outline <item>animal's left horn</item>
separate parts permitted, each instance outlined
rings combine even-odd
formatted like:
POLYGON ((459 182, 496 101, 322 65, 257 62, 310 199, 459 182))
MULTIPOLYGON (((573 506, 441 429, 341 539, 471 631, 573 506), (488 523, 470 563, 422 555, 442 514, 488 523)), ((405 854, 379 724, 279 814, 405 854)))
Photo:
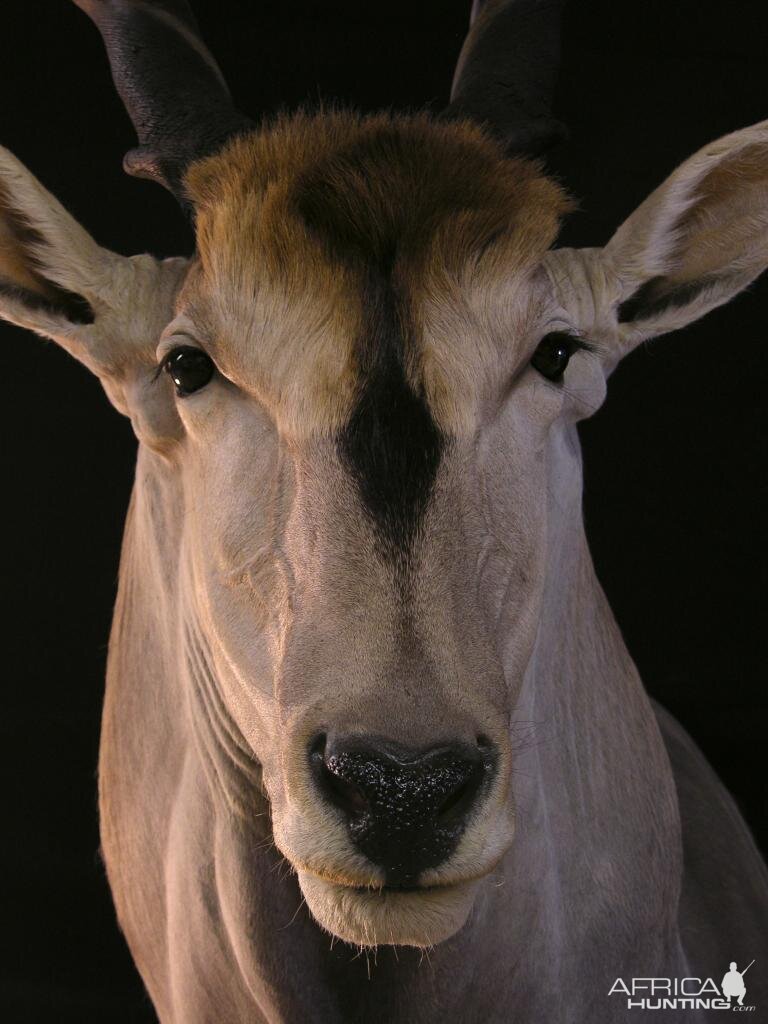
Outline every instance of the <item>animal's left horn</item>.
POLYGON ((235 108, 219 67, 201 39, 195 19, 186 0, 73 0, 96 24, 105 43, 114 82, 136 130, 140 145, 126 154, 123 165, 129 174, 159 181, 184 202, 182 180, 185 169, 193 161, 218 150, 231 136, 254 129, 253 123, 235 108))
POLYGON ((562 140, 567 133, 565 127, 552 117, 551 106, 560 58, 560 21, 565 0, 474 0, 470 18, 470 30, 461 51, 454 78, 450 103, 443 116, 453 119, 465 117, 483 124, 503 142, 508 152, 535 155, 562 140))

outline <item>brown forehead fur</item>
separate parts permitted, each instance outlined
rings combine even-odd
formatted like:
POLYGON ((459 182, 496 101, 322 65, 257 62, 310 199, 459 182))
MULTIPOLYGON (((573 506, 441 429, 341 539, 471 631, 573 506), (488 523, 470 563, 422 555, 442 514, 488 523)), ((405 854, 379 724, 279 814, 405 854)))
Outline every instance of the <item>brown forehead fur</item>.
POLYGON ((361 115, 336 111, 279 117, 270 128, 233 140, 222 152, 192 165, 184 182, 196 211, 199 267, 182 299, 187 311, 212 344, 225 372, 258 395, 290 431, 335 430, 347 420, 360 387, 359 337, 365 322, 365 291, 372 274, 385 276, 407 300, 411 322, 404 369, 412 386, 427 396, 439 423, 450 429, 456 390, 463 382, 451 379, 450 367, 470 362, 473 354, 442 350, 439 339, 430 340, 424 300, 457 295, 466 276, 503 274, 510 280, 532 266, 554 240, 561 215, 570 207, 562 191, 530 160, 505 158, 498 145, 473 124, 438 122, 426 115, 361 115))

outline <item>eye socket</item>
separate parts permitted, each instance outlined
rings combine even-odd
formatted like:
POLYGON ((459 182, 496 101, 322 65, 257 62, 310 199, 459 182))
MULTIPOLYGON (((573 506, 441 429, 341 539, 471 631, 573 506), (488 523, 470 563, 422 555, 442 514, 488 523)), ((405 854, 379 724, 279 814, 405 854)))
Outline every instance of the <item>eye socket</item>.
POLYGON ((173 379, 178 397, 185 397, 205 387, 210 381, 213 375, 215 367, 209 356, 199 348, 188 346, 183 346, 172 349, 163 360, 162 369, 173 379))
POLYGON ((560 382, 571 357, 578 349, 586 347, 584 343, 574 336, 565 332, 550 332, 541 340, 531 359, 531 365, 548 380, 555 382, 560 382))

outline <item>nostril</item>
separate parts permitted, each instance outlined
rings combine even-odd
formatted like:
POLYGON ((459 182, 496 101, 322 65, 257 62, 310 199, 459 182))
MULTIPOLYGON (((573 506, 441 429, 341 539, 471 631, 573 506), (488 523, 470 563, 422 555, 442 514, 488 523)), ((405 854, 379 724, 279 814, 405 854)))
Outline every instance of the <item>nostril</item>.
POLYGON ((334 774, 333 767, 330 763, 323 766, 323 787, 326 794, 333 803, 349 815, 359 816, 370 810, 370 803, 360 788, 353 782, 334 774))
POLYGON ((438 822, 441 826, 446 826, 459 821, 464 817, 473 803, 483 780, 485 773, 482 765, 476 765, 471 771, 468 777, 463 780, 443 801, 438 808, 436 817, 438 822))
POLYGON ((356 817, 370 811, 370 804, 363 791, 354 780, 345 777, 343 760, 332 754, 328 756, 326 733, 321 733, 315 738, 309 749, 310 766, 318 786, 327 799, 350 816, 356 817))
POLYGON ((493 753, 494 746, 491 740, 484 734, 479 734, 476 738, 476 745, 481 754, 485 755, 493 753))
POLYGON ((319 733, 310 746, 309 751, 310 760, 313 764, 324 759, 327 737, 325 733, 319 733))

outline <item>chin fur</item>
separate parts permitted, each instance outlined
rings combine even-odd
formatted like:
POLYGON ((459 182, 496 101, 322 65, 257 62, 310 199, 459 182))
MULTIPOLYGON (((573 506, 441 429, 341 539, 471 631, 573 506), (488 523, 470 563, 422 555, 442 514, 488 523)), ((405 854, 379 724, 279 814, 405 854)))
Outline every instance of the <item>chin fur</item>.
POLYGON ((399 891, 354 888, 326 880, 299 870, 299 883, 309 909, 319 924, 332 935, 355 945, 374 946, 385 944, 425 947, 444 941, 457 932, 466 921, 472 906, 477 882, 473 881, 421 890, 399 891))

